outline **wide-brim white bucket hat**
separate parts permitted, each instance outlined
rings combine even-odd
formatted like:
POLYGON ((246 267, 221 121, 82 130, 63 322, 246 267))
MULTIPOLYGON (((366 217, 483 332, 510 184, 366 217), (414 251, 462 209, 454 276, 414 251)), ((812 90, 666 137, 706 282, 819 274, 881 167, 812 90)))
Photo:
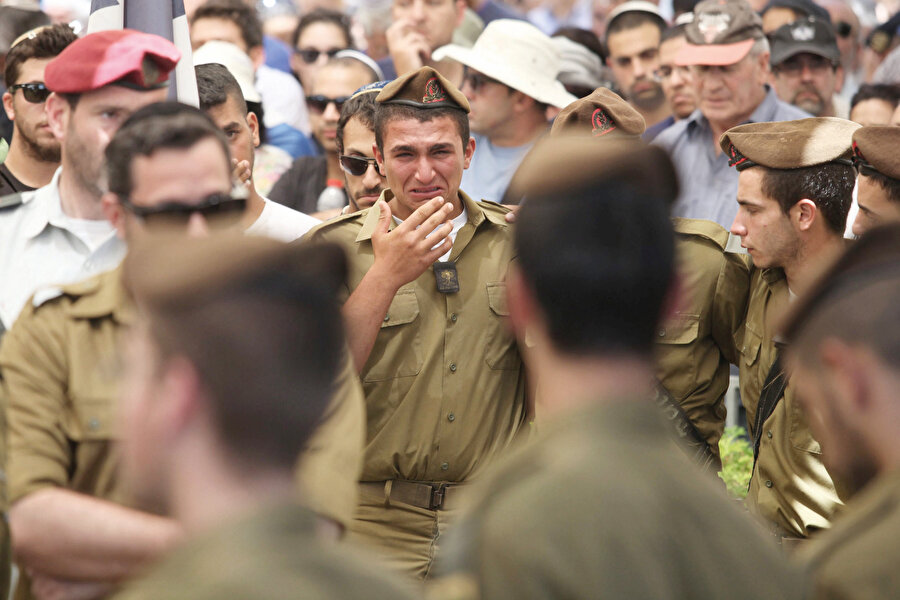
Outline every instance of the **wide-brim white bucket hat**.
POLYGON ((452 43, 437 49, 431 54, 434 60, 449 58, 458 62, 529 96, 540 102, 562 108, 575 101, 576 97, 566 91, 562 83, 556 79, 560 66, 559 54, 551 39, 536 27, 524 21, 508 19, 490 21, 471 49, 452 43))

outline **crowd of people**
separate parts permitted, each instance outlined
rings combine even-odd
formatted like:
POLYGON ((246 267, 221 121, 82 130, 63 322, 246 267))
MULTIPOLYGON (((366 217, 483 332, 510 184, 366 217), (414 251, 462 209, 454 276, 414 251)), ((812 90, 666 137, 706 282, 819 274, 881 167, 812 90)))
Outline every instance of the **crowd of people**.
POLYGON ((0 131, 0 598, 59 600, 179 598, 760 598, 885 599, 900 596, 895 530, 900 460, 900 346, 900 220, 900 20, 882 6, 838 0, 738 0, 506 3, 495 0, 362 0, 344 5, 232 0, 175 1, 190 23, 190 48, 134 28, 84 31, 74 2, 0 1, 0 55, 5 123, 0 131), (745 500, 730 499, 720 478, 727 393, 736 384, 753 461, 745 500), (175 79, 187 60, 199 105, 175 101, 175 79))

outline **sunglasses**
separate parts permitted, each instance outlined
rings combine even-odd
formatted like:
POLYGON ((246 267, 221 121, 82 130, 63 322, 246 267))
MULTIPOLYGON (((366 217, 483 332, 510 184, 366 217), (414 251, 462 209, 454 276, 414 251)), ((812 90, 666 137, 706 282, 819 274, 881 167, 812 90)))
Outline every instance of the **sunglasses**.
POLYGON ((486 76, 480 73, 474 73, 468 72, 464 79, 472 88, 473 92, 477 93, 485 84, 496 84, 505 85, 495 79, 486 76))
POLYGON ((179 202, 169 202, 158 206, 148 207, 134 205, 128 198, 120 197, 121 204, 133 214, 144 222, 149 227, 163 226, 176 227, 185 227, 193 214, 201 214, 211 227, 224 227, 237 222, 245 211, 247 201, 245 197, 238 197, 225 193, 215 193, 206 197, 198 204, 191 204, 179 202))
POLYGON ((835 32, 839 37, 844 38, 848 38, 853 32, 853 25, 845 21, 837 21, 835 24, 835 32))
POLYGON ((370 158, 359 156, 340 155, 339 160, 342 169, 351 175, 359 177, 366 173, 370 165, 374 166, 377 173, 381 175, 375 158, 370 158))
POLYGON ((343 49, 337 48, 333 48, 326 51, 321 51, 314 48, 307 48, 305 49, 297 49, 296 52, 306 64, 311 64, 316 62, 321 55, 327 55, 329 59, 334 57, 334 56, 343 49))
POLYGON ((322 95, 312 95, 306 97, 306 100, 308 108, 318 113, 323 113, 327 108, 329 104, 334 103, 336 109, 340 111, 343 105, 349 98, 349 96, 343 96, 336 98, 332 98, 322 95))
POLYGON ((10 86, 10 92, 13 93, 18 89, 22 89, 24 99, 30 103, 39 104, 45 102, 51 92, 45 85, 44 83, 24 83, 10 86))

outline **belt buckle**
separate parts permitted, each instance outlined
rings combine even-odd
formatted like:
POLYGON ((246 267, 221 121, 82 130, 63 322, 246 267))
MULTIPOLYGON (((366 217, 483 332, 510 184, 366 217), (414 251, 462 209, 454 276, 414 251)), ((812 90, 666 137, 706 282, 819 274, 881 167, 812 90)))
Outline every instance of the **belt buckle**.
POLYGON ((445 497, 446 484, 441 483, 439 484, 432 484, 432 489, 429 506, 429 510, 438 510, 442 509, 445 497))

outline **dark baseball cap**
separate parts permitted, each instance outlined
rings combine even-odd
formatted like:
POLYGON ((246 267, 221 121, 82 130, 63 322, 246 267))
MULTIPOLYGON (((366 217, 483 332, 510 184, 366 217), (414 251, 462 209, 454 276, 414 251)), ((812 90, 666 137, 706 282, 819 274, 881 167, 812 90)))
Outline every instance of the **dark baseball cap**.
POLYGON ((694 7, 694 20, 685 27, 685 34, 687 43, 676 56, 675 63, 680 66, 699 65, 712 65, 723 66, 735 64, 746 56, 756 41, 764 38, 761 19, 746 0, 703 0, 694 7))
POLYGON ((813 54, 828 59, 835 65, 840 64, 840 52, 836 42, 835 32, 831 24, 820 19, 808 17, 782 26, 776 30, 770 35, 771 50, 771 65, 778 65, 797 54, 806 53, 813 54))

